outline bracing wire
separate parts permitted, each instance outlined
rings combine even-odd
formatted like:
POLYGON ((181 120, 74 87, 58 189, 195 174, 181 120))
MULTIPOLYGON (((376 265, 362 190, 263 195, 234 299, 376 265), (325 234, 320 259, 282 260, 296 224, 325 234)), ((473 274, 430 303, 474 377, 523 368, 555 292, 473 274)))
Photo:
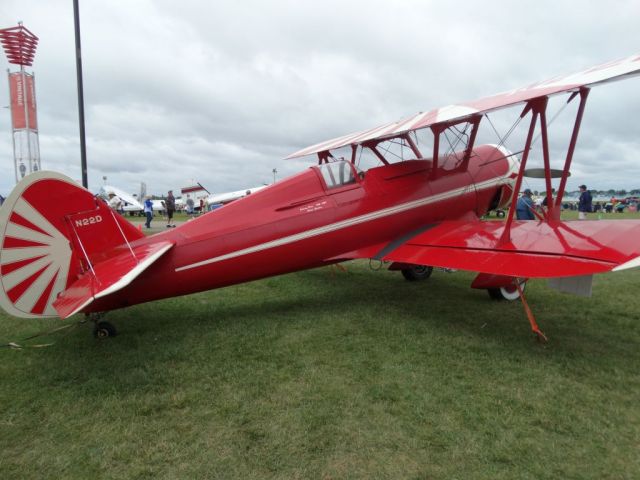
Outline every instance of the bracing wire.
MULTIPOLYGON (((454 125, 443 131, 448 147, 445 156, 455 153, 455 150, 461 142, 468 144, 469 135, 467 132, 470 125, 468 122, 462 130, 454 125), (454 136, 452 140, 449 133, 454 136)), ((506 142, 516 129, 523 118, 519 116, 504 135, 500 134, 491 119, 488 113, 484 114, 499 142, 498 147, 506 146, 506 142)), ((384 155, 391 155, 401 160, 404 160, 404 148, 407 146, 404 140, 396 141, 390 139, 387 143, 387 148, 384 149, 384 155), (400 145, 400 155, 390 150, 393 144, 400 145)), ((564 110, 569 102, 564 102, 563 104, 548 122, 547 126, 551 125, 564 110)), ((413 135, 416 146, 420 146, 420 140, 416 130, 408 133, 413 135)), ((531 144, 533 146, 542 136, 540 131, 533 140, 531 144)), ((362 156, 364 149, 361 148, 358 157, 358 166, 361 162, 362 156)), ((523 152, 514 152, 518 154, 523 152)))
MULTIPOLYGON (((499 133, 495 127, 488 114, 485 115, 494 132, 499 140, 499 146, 505 145, 507 140, 509 137, 517 127, 522 119, 519 115, 517 119, 513 124, 507 133, 502 138, 499 133)), ((568 102, 564 102, 563 104, 553 116, 547 123, 547 127, 551 126, 551 125, 564 110, 568 104, 568 102)), ((531 144, 532 146, 538 141, 541 136, 541 132, 540 131, 533 140, 531 144)))
POLYGON ((468 145, 469 137, 467 133, 470 124, 468 122, 462 130, 461 130, 455 126, 450 127, 443 132, 446 139, 449 145, 449 147, 445 154, 445 156, 455 155, 458 165, 463 159, 458 157, 455 153, 456 149, 461 142, 465 144, 465 146, 468 145), (450 132, 456 139, 453 144, 447 133, 450 132))
MULTIPOLYGON (((563 104, 554 115, 547 123, 547 127, 548 127, 554 122, 557 117, 561 114, 568 104, 569 103, 565 102, 563 104)), ((532 142, 532 146, 533 145, 540 139, 542 132, 539 132, 532 142)))
POLYGON ((384 151, 384 155, 390 154, 400 159, 400 160, 404 160, 404 151, 403 147, 405 146, 405 142, 404 140, 400 140, 399 142, 392 139, 391 139, 387 141, 388 146, 384 151), (395 144, 400 145, 401 149, 401 155, 399 155, 391 151, 390 150, 391 146, 395 144))
MULTIPOLYGON (((499 133, 495 127, 488 114, 484 114, 499 140, 498 147, 505 145, 507 140, 509 137, 517 127, 522 119, 519 115, 517 119, 513 124, 505 135, 502 138, 499 133)), ((564 110, 568 104, 568 102, 564 102, 563 104, 556 112, 547 123, 547 127, 551 126, 551 125, 564 110)), ((540 138, 542 134, 541 130, 532 141, 530 149, 532 148, 540 138)), ((518 163, 522 160, 516 156, 518 163)), ((525 179, 525 183, 528 185, 525 179)))
POLYGON ((502 138, 500 135, 495 126, 491 120, 488 114, 484 114, 495 133, 499 141, 498 148, 506 144, 506 142, 509 137, 517 127, 522 119, 522 117, 518 116, 517 120, 514 122, 506 134, 502 138))

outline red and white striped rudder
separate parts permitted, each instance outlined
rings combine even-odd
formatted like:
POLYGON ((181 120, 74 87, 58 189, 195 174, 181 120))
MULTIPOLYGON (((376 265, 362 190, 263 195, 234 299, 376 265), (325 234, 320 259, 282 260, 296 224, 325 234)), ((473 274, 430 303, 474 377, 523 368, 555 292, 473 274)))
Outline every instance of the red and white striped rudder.
POLYGON ((57 313, 52 305, 58 295, 91 266, 93 256, 124 243, 124 239, 116 224, 122 224, 127 240, 134 240, 142 235, 130 224, 112 213, 104 202, 66 176, 55 172, 39 171, 26 177, 16 186, 0 209, 0 306, 11 315, 24 318, 55 317, 57 313), (97 222, 92 228, 83 228, 84 223, 97 222))

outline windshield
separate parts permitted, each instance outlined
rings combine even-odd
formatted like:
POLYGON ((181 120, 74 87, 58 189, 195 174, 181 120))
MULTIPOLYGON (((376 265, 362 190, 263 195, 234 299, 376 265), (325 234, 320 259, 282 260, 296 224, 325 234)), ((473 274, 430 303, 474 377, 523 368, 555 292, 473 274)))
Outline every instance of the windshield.
POLYGON ((320 164, 317 168, 319 169, 326 184, 329 189, 355 183, 356 168, 349 161, 339 161, 335 162, 320 164))

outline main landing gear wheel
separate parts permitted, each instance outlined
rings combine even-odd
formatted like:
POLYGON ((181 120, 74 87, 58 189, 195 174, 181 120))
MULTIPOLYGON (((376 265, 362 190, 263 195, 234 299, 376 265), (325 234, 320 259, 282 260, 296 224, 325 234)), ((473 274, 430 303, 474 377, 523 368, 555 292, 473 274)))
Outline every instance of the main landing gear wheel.
POLYGON ((95 324, 94 329, 94 333, 93 331, 95 337, 101 339, 111 337, 117 335, 117 331, 115 327, 110 323, 106 321, 100 321, 95 324))
POLYGON ((402 274, 406 280, 411 281, 420 281, 425 280, 431 276, 433 270, 433 266, 416 265, 409 268, 403 269, 401 270, 402 274))
MULTIPOLYGON (((507 287, 493 288, 487 289, 489 295, 492 299, 500 301, 506 300, 507 301, 512 301, 516 300, 520 298, 520 293, 516 285, 511 285, 507 287)), ((526 286, 526 281, 520 281, 520 287, 523 292, 526 286)))

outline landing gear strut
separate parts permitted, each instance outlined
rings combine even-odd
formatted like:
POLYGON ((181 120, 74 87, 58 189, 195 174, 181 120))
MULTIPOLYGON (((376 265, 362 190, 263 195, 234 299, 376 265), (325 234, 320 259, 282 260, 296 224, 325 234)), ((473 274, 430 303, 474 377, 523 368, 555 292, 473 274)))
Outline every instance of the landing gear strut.
POLYGON ((526 280, 520 279, 514 279, 513 284, 505 287, 486 289, 490 297, 495 300, 502 300, 513 301, 520 299, 522 303, 533 332, 539 342, 546 343, 548 339, 540 329, 528 304, 525 297, 524 292, 526 285, 526 280))
POLYGON ((523 290, 519 282, 514 282, 517 288, 520 295, 521 300, 529 321, 533 332, 537 341, 545 344, 548 340, 544 333, 540 330, 538 326, 534 316, 525 298, 523 290))

